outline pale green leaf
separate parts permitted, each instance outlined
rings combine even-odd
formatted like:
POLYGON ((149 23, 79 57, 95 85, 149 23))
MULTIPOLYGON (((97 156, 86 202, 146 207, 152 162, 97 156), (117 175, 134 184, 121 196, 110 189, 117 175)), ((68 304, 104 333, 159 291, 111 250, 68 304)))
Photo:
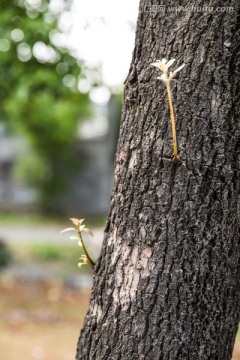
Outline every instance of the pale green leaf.
POLYGON ((78 227, 79 226, 81 225, 84 220, 84 219, 70 218, 70 219, 74 225, 78 227))
POLYGON ((87 233, 91 236, 93 237, 94 236, 92 230, 90 229, 85 227, 83 230, 83 231, 87 233))
POLYGON ((59 233, 64 233, 70 231, 76 231, 76 229, 74 228, 67 228, 63 230, 59 233))
POLYGON ((78 240, 80 239, 76 236, 70 236, 70 239, 73 240, 78 240))
POLYGON ((86 256, 87 255, 83 255, 79 258, 80 262, 78 263, 78 267, 80 267, 84 265, 87 265, 88 264, 88 260, 86 256))

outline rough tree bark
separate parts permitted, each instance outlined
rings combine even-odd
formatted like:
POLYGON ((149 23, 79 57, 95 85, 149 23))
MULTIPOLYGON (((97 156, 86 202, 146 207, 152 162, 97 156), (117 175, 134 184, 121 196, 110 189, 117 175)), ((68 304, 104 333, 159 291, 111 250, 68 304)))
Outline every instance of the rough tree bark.
MULTIPOLYGON (((110 209, 101 256, 94 269, 94 283, 89 308, 79 340, 76 359, 80 360, 133 359, 190 360, 230 360, 239 318, 239 265, 240 255, 239 230, 240 180, 239 175, 240 145, 239 89, 240 77, 239 73, 240 51, 239 35, 240 25, 237 1, 226 1, 214 0, 210 2, 214 9, 219 6, 235 6, 233 13, 227 10, 215 13, 210 11, 149 12, 150 8, 141 0, 133 57, 125 87, 123 114, 115 168, 115 178, 110 209), (177 59, 175 67, 185 62, 187 66, 178 74, 178 81, 171 83, 175 109, 178 143, 182 162, 175 164, 172 160, 172 139, 166 90, 163 84, 157 79, 157 69, 150 67, 150 63, 163 57, 177 59)), ((181 6, 193 5, 189 0, 182 0, 181 6)), ((161 5, 161 1, 153 0, 147 4, 161 5)), ((206 3, 201 0, 194 5, 202 6, 206 3)))

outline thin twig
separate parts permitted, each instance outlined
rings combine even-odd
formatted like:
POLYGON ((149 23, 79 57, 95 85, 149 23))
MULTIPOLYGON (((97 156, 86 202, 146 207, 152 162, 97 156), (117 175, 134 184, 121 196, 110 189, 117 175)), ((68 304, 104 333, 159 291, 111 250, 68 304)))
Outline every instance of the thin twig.
POLYGON ((95 264, 94 262, 91 258, 86 248, 83 240, 82 235, 79 228, 78 229, 78 233, 80 240, 83 250, 84 254, 85 254, 89 265, 90 265, 93 269, 95 264))
POLYGON ((176 134, 175 121, 173 108, 172 101, 171 93, 169 81, 167 80, 165 83, 166 85, 168 97, 169 106, 170 110, 170 115, 172 127, 173 144, 174 160, 175 162, 179 161, 179 159, 177 147, 177 138, 176 134))

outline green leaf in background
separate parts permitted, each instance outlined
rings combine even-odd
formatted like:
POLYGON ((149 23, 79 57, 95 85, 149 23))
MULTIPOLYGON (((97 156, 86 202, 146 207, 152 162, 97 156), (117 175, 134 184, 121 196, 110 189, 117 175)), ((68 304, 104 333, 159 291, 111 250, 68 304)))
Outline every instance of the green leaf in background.
MULTIPOLYGON (((56 39, 60 38, 63 34, 59 28, 58 22, 60 14, 56 11, 51 10, 51 2, 44 0, 22 0, 8 1, 0 0, 1 9, 0 16, 0 122, 4 122, 9 132, 24 136, 31 149, 30 160, 25 161, 20 172, 22 177, 37 188, 40 195, 39 201, 44 211, 51 211, 54 206, 54 201, 60 192, 64 191, 69 183, 76 169, 79 169, 80 160, 77 155, 76 149, 78 124, 81 119, 89 115, 90 111, 90 103, 88 94, 81 94, 77 88, 79 79, 84 77, 84 64, 75 58, 67 48, 56 44, 56 39), (34 171, 24 171, 26 164, 35 160, 34 171)), ((66 11, 70 5, 70 1, 62 1, 62 11, 66 11)))

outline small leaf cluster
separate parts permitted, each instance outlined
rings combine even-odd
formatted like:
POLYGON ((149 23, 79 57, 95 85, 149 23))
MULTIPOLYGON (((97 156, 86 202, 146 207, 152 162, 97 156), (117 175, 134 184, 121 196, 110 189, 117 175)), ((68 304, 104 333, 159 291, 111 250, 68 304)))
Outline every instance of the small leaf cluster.
POLYGON ((70 219, 75 227, 70 227, 65 229, 60 232, 62 233, 72 231, 76 232, 79 236, 71 236, 70 239, 73 239, 78 240, 78 245, 82 247, 84 254, 79 258, 79 262, 78 265, 81 269, 81 266, 85 265, 89 265, 93 268, 95 264, 91 257, 90 256, 87 250, 83 240, 82 233, 83 231, 93 237, 93 232, 88 228, 83 223, 85 219, 70 218, 70 219))

